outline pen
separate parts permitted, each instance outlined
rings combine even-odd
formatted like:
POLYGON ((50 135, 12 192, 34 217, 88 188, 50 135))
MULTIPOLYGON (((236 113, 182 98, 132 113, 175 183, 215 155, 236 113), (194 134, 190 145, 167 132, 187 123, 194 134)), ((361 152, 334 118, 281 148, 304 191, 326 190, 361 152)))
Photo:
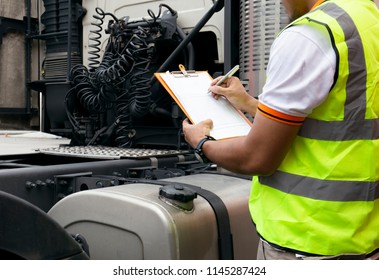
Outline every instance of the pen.
POLYGON ((218 86, 219 86, 223 83, 228 79, 234 75, 239 69, 239 65, 237 65, 233 67, 227 74, 223 76, 223 78, 219 80, 216 84, 218 86))
MULTIPOLYGON (((237 65, 235 66, 225 75, 216 83, 216 86, 220 86, 223 83, 228 79, 234 75, 237 70, 238 72, 239 66, 240 65, 237 65)), ((208 89, 208 93, 211 93, 210 89, 209 91, 208 89)))

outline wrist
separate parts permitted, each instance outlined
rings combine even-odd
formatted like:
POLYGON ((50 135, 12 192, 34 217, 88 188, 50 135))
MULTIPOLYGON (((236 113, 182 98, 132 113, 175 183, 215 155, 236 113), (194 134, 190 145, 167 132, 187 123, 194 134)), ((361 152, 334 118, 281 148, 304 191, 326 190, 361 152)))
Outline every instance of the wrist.
POLYGON ((215 141, 215 137, 214 139, 212 136, 206 135, 208 136, 203 137, 198 143, 195 148, 195 155, 198 160, 203 163, 208 163, 210 162, 208 158, 205 155, 203 151, 203 145, 208 141, 215 141))
POLYGON ((241 111, 245 112, 253 116, 255 116, 258 105, 258 100, 252 96, 251 96, 247 94, 244 104, 244 108, 241 108, 241 111))

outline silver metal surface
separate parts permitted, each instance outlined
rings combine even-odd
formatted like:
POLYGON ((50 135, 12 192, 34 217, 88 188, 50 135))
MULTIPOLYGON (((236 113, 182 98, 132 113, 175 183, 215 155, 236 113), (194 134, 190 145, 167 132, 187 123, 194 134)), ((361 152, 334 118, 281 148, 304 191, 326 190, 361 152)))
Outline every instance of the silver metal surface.
POLYGON ((115 159, 126 158, 137 158, 160 157, 178 155, 189 153, 189 151, 175 150, 141 149, 143 148, 121 148, 117 147, 97 146, 61 146, 59 147, 49 148, 45 149, 41 149, 40 152, 44 154, 59 155, 89 158, 115 159))
POLYGON ((64 138, 57 136, 37 131, 26 131, 4 130, 0 130, 0 156, 18 155, 35 154, 39 153, 38 149, 55 148, 61 145, 66 145, 70 143, 70 139, 64 138))
MULTIPOLYGON (((92 260, 109 260, 113 259, 122 260, 139 260, 143 259, 156 260, 170 259, 209 260, 219 258, 220 244, 215 213, 209 202, 200 195, 193 200, 194 206, 190 212, 168 204, 159 198, 160 184, 136 183, 83 191, 67 196, 56 204, 49 210, 48 215, 56 221, 71 234, 80 233, 86 238, 89 246, 92 260)), ((251 185, 251 181, 236 177, 213 174, 196 174, 187 176, 176 177, 163 180, 177 185, 184 184, 190 184, 212 192, 220 198, 227 209, 230 222, 230 228, 233 239, 234 259, 252 260, 256 258, 257 246, 259 238, 251 219, 248 207, 248 202, 251 185)))

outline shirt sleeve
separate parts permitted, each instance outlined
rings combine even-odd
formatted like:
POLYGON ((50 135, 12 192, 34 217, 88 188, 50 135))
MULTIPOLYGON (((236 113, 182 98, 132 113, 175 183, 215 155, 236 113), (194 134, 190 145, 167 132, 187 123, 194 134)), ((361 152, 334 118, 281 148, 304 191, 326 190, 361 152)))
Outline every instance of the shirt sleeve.
POLYGON ((273 44, 271 48, 270 59, 267 68, 267 79, 259 98, 258 112, 262 113, 266 116, 278 121, 296 125, 300 125, 311 112, 326 99, 334 82, 334 77, 336 66, 336 55, 330 42, 330 39, 326 33, 321 32, 313 27, 305 25, 291 27, 283 31, 273 44))

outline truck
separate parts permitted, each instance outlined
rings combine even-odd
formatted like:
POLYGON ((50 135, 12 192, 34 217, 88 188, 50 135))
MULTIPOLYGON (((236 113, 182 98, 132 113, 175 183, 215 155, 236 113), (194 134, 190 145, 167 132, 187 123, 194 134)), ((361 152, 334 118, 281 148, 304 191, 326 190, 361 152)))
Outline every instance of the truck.
POLYGON ((9 1, 9 7, 20 5, 25 14, 20 18, 11 18, 0 11, 0 54, 4 61, 7 56, 11 56, 10 62, 1 64, 0 114, 3 124, 0 131, 0 257, 7 259, 255 259, 258 237, 248 211, 248 200, 251 178, 225 170, 211 163, 207 164, 199 162, 183 137, 180 125, 186 116, 154 76, 156 72, 177 71, 179 63, 189 70, 206 70, 213 78, 223 74, 236 65, 240 66, 238 75, 250 95, 257 96, 263 87, 270 46, 278 33, 288 22, 282 3, 274 0, 192 0, 97 0, 31 0, 25 1, 9 1), (14 49, 21 46, 11 42, 14 33, 22 41, 21 52, 14 49), (12 129, 15 121, 20 121, 24 129, 12 129), (13 64, 20 72, 7 71, 13 64), (14 104, 6 104, 16 97, 14 104))

